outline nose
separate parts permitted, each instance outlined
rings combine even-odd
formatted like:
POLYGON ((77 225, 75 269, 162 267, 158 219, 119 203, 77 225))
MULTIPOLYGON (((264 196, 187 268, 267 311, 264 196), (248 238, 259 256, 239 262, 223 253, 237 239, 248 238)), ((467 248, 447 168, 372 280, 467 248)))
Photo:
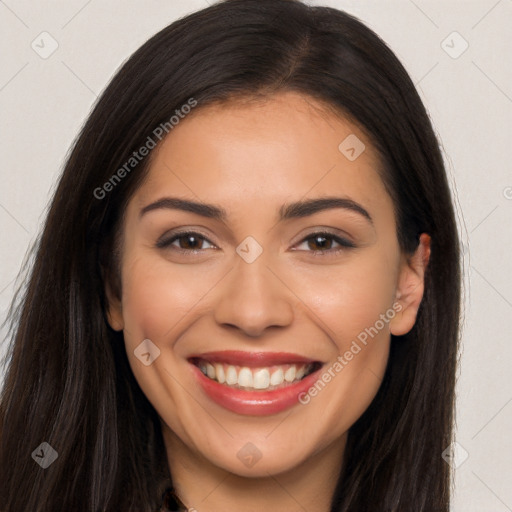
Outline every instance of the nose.
POLYGON ((260 337, 268 327, 284 327, 291 324, 293 317, 293 294, 277 273, 268 266, 265 258, 261 257, 249 264, 240 258, 236 261, 232 270, 226 277, 220 289, 214 313, 215 320, 220 326, 237 328, 246 335, 252 337, 260 337))

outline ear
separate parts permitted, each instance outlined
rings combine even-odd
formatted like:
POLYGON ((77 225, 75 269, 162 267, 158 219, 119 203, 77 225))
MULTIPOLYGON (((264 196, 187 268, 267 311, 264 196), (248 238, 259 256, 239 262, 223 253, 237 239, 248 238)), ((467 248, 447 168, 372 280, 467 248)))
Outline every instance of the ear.
POLYGON ((113 292, 111 285, 107 280, 105 286, 105 290, 107 301, 107 309, 106 314, 108 322, 111 328, 116 331, 122 331, 124 327, 124 323, 122 311, 122 304, 121 300, 118 295, 113 292))
POLYGON ((391 334, 398 336, 406 334, 411 330, 415 323, 418 311, 424 292, 424 276, 430 257, 430 251, 431 239, 428 234, 421 234, 418 246, 415 252, 412 256, 403 258, 399 275, 396 296, 396 300, 400 308, 396 307, 397 313, 390 322, 390 328, 391 334))

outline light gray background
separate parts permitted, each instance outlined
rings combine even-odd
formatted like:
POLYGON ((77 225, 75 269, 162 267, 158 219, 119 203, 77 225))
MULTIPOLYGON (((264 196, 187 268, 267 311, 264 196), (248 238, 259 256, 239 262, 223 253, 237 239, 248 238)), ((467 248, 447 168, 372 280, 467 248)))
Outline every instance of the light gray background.
MULTIPOLYGON (((452 510, 456 512, 512 512, 511 462, 512 390, 510 375, 511 354, 512 282, 511 258, 512 242, 512 174, 511 169, 512 87, 511 54, 512 0, 446 1, 417 0, 385 1, 332 0, 307 2, 313 5, 328 5, 345 10, 363 20, 389 44, 408 69, 428 109, 442 145, 456 200, 465 255, 465 313, 457 409, 457 440, 467 458, 456 470, 456 491, 452 510), (467 41, 468 49, 459 55, 467 41)), ((0 29, 3 36, 0 74, 1 136, 0 196, 1 256, 0 283, 0 322, 5 317, 21 262, 41 226, 47 205, 70 145, 96 99, 121 63, 148 38, 177 18, 207 5, 207 0, 171 1, 72 0, 58 1, 0 0, 0 29), (33 40, 41 52, 51 50, 51 38, 39 35, 46 30, 58 44, 57 50, 45 60, 31 48, 33 40)))

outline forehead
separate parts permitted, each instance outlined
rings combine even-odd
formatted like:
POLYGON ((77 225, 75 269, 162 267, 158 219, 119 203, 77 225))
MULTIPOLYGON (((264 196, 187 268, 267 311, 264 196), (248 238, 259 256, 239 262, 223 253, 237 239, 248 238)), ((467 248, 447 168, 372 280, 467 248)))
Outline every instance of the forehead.
POLYGON ((147 178, 135 195, 134 201, 140 207, 167 194, 177 195, 207 202, 222 204, 228 212, 254 211, 263 208, 274 211, 282 204, 291 200, 329 195, 342 195, 366 204, 372 209, 392 208, 391 200, 387 194, 379 174, 381 167, 380 159, 365 133, 356 125, 336 114, 311 98, 294 92, 286 92, 255 101, 235 101, 198 108, 178 123, 153 153, 147 178))

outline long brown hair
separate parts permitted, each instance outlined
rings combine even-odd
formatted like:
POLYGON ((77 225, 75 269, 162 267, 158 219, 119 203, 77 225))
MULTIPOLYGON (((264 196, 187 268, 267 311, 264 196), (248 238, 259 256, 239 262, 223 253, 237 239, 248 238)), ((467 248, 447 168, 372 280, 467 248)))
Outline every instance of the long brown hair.
POLYGON ((432 252, 425 278, 425 292, 414 328, 406 336, 392 337, 389 363, 379 392, 365 413, 350 429, 341 475, 332 502, 332 511, 449 512, 450 470, 440 455, 452 440, 460 299, 459 243, 451 197, 441 153, 429 117, 405 69, 384 42, 360 21, 342 11, 326 7, 312 7, 295 0, 230 0, 216 4, 174 22, 150 39, 123 65, 99 99, 74 144, 55 193, 27 280, 11 312, 12 335, 6 377, 0 403, 0 510, 5 511, 152 511, 158 508, 169 475, 158 414, 141 391, 129 367, 122 336, 109 328, 105 318, 105 283, 108 278, 114 290, 119 290, 117 237, 125 206, 148 170, 146 157, 99 199, 93 192, 106 184, 150 135, 193 97, 200 107, 238 97, 266 96, 278 91, 290 90, 311 96, 361 126, 381 155, 381 176, 395 205, 398 237, 403 252, 410 253, 417 247, 419 233, 426 232, 432 237, 432 252), (59 454, 53 463, 43 470, 30 455, 44 441, 59 454))

